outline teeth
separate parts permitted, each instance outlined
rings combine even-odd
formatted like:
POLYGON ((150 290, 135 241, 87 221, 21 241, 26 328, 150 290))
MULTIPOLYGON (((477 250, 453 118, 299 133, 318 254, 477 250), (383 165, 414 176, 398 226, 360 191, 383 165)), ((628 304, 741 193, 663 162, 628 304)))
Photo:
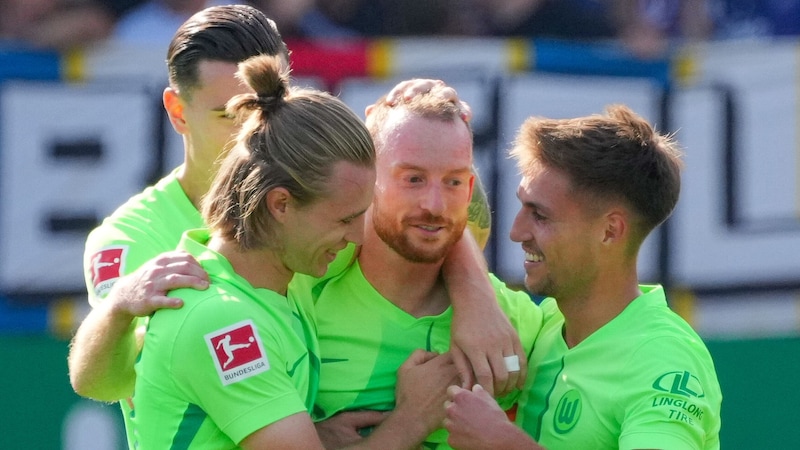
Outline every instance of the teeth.
POLYGON ((525 257, 526 261, 537 262, 542 262, 544 258, 540 255, 538 254, 534 254, 526 252, 525 257))
POLYGON ((431 226, 421 226, 419 227, 427 231, 435 231, 439 229, 439 227, 431 226))

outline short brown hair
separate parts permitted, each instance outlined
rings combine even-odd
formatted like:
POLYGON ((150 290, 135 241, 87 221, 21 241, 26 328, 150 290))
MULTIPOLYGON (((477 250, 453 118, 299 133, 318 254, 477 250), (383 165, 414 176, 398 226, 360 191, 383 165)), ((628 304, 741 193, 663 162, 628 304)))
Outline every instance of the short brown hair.
POLYGON ((576 192, 595 200, 622 200, 640 217, 641 225, 639 230, 642 240, 653 229, 669 217, 678 201, 680 190, 681 150, 671 136, 660 134, 645 120, 623 104, 607 106, 604 114, 568 119, 529 118, 522 125, 510 154, 516 161, 523 176, 538 162, 561 171, 568 175, 576 192))

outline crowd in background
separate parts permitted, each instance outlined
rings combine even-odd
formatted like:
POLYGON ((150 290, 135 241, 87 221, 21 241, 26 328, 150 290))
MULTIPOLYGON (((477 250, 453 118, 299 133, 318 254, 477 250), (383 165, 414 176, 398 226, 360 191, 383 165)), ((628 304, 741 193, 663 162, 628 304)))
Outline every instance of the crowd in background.
POLYGON ((0 4, 0 42, 62 51, 106 41, 166 46, 176 28, 193 13, 211 4, 232 3, 251 3, 275 20, 285 39, 396 36, 484 36, 606 40, 618 40, 634 53, 643 57, 658 55, 669 47, 670 43, 682 41, 793 35, 800 35, 800 0, 254 0, 247 2, 216 0, 3 0, 0 4))

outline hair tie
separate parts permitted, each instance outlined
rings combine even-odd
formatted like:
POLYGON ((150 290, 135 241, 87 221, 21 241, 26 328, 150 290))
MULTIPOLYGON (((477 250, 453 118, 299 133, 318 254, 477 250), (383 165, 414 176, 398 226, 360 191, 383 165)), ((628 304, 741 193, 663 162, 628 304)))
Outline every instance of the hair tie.
POLYGON ((256 103, 260 109, 270 112, 274 111, 277 107, 281 99, 282 98, 275 94, 258 94, 257 96, 256 103))

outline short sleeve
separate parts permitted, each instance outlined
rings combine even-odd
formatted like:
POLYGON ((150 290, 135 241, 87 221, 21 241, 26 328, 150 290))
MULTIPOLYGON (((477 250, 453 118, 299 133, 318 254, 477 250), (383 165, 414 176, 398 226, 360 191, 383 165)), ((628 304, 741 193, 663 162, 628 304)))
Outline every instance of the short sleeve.
POLYGON ((651 339, 634 352, 627 371, 632 376, 620 391, 620 404, 625 405, 619 443, 621 449, 649 448, 694 449, 713 447, 718 438, 720 419, 721 393, 710 356, 701 342, 671 336, 651 339))

